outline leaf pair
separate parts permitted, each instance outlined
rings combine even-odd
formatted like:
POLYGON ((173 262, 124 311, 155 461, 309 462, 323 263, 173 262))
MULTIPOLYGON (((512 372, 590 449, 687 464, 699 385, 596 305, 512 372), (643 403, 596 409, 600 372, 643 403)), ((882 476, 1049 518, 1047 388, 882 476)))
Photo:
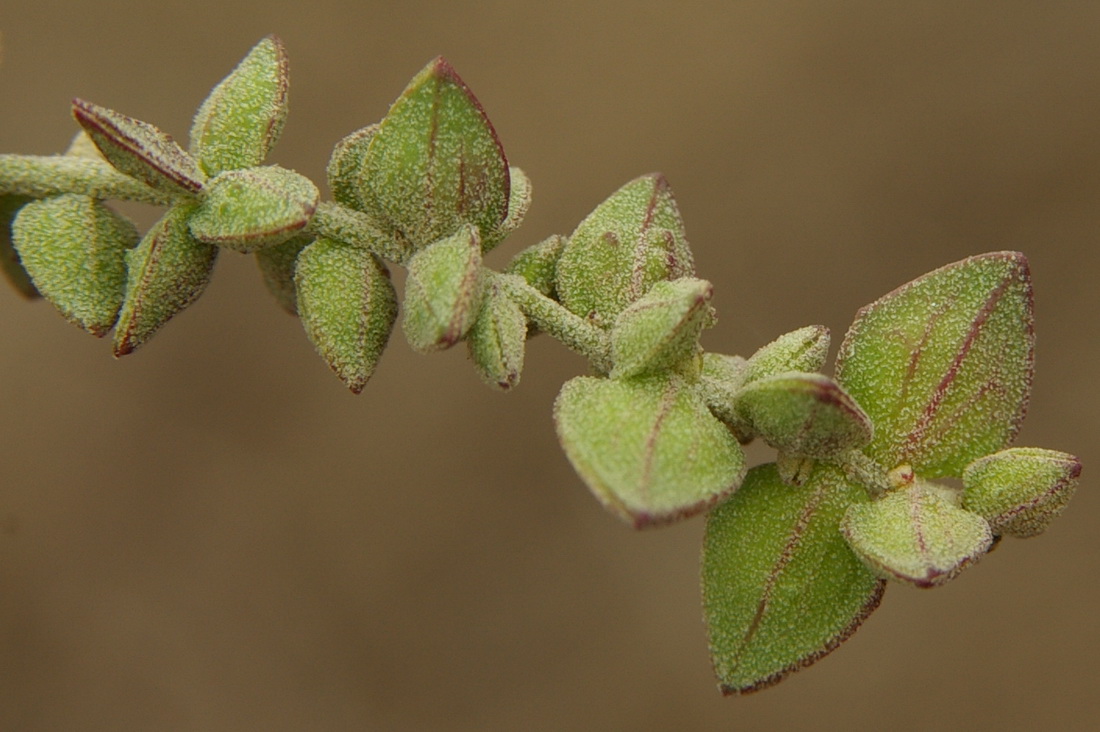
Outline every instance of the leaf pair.
POLYGON ((175 203, 136 245, 136 233, 94 199, 65 197, 32 204, 15 231, 33 276, 64 314, 100 336, 106 332, 118 314, 114 354, 126 355, 200 295, 208 282, 219 246, 246 251, 285 243, 307 225, 317 205, 318 191, 305 177, 275 166, 258 167, 278 138, 286 116, 287 68, 285 52, 279 39, 270 37, 261 41, 203 103, 192 126, 190 151, 185 151, 168 135, 152 125, 79 99, 73 101, 73 114, 99 152, 114 167, 168 196, 175 203), (96 303, 74 303, 71 293, 78 291, 96 303))
POLYGON ((591 213, 564 244, 551 241, 515 260, 512 267, 586 321, 608 332, 611 368, 607 377, 580 377, 565 383, 555 404, 555 423, 566 455, 594 494, 608 509, 636 527, 660 525, 703 511, 736 488, 744 474, 744 454, 731 432, 709 412, 698 384, 701 351, 697 342, 703 329, 714 323, 711 283, 691 277, 692 259, 672 193, 663 177, 651 174, 626 184, 591 213))
MULTIPOLYGON (((403 328, 410 345, 419 352, 441 351, 467 339, 471 358, 485 382, 506 390, 519 381, 526 335, 526 317, 487 276, 481 256, 520 223, 530 200, 530 185, 521 170, 509 168, 495 131, 476 98, 444 59, 436 58, 415 77, 380 124, 370 125, 347 136, 335 147, 326 172, 336 203, 367 214, 368 233, 383 245, 377 249, 398 252, 398 262, 407 267, 403 328)), ((323 357, 354 391, 359 391, 374 368, 396 316, 396 295, 375 269, 382 263, 364 251, 336 253, 353 245, 332 241, 325 243, 326 265, 320 268, 313 245, 302 252, 296 276, 298 305, 308 334, 323 357), (350 298, 335 292, 333 278, 339 278, 350 298)), ((287 278, 278 276, 278 261, 268 264, 268 280, 278 284, 287 278)), ((287 289, 276 284, 277 294, 287 289)))

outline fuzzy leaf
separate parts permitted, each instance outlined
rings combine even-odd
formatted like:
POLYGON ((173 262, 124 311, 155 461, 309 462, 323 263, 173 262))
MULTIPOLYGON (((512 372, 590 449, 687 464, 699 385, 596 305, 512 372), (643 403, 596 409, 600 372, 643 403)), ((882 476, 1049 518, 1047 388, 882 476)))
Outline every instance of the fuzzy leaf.
POLYGON ((570 238, 557 264, 557 290, 563 306, 602 327, 609 328, 624 309, 647 292, 657 281, 693 276, 692 256, 686 240, 680 215, 667 180, 657 173, 632 180, 602 203, 580 223, 570 238))
POLYGON ((419 352, 427 352, 449 348, 462 339, 478 317, 483 293, 480 240, 476 229, 471 225, 464 225, 458 232, 416 253, 409 261, 404 304, 403 330, 410 345, 419 352))
POLYGON ((201 105, 193 121, 190 133, 190 150, 206 174, 213 176, 228 170, 254 167, 261 164, 280 136, 286 119, 289 78, 288 60, 281 40, 274 35, 260 40, 232 72, 215 87, 201 105))
POLYGON ((683 278, 672 281, 658 282, 643 296, 624 309, 617 319, 611 332, 612 359, 614 366, 610 374, 613 379, 650 374, 668 370, 688 358, 696 356, 699 350, 698 342, 702 329, 714 323, 714 310, 709 304, 713 289, 710 282, 694 278, 683 278))
POLYGON ((298 234, 309 222, 317 207, 320 192, 309 179, 295 172, 276 166, 265 166, 256 168, 227 171, 210 180, 204 195, 190 220, 191 234, 200 241, 246 252, 281 243, 298 234))
POLYGON ((865 413, 833 380, 820 374, 788 372, 762 378, 749 383, 736 397, 737 414, 752 427, 752 432, 761 437, 770 445, 790 455, 819 458, 830 458, 848 450, 866 445, 872 438, 872 425, 865 413))
POLYGON ((68 320, 100 338, 114 325, 123 299, 126 279, 125 253, 138 242, 139 235, 133 223, 94 198, 78 194, 65 195, 32 202, 23 207, 14 221, 12 233, 20 259, 38 289, 68 320))
POLYGON ((759 350, 748 359, 745 377, 745 383, 781 373, 790 372, 815 372, 821 369, 826 360, 830 343, 830 332, 825 326, 808 326, 781 336, 759 350))
POLYGON ((11 237, 11 223, 21 208, 35 199, 28 196, 10 194, 0 196, 0 269, 14 288, 25 298, 30 299, 41 297, 30 276, 22 264, 11 237))
POLYGON ((551 235, 550 237, 519 252, 513 258, 505 268, 504 272, 521 276, 533 287, 544 295, 553 298, 555 294, 556 264, 567 240, 559 235, 551 235))
POLYGON ((517 385, 522 371, 527 330, 527 318, 517 304, 502 292, 498 283, 494 282, 488 289, 478 317, 467 336, 467 344, 470 357, 483 381, 489 385, 505 391, 517 385))
POLYGON ((322 238, 307 247, 299 254, 295 278, 298 310, 307 334, 321 356, 354 394, 361 391, 372 374, 385 348, 397 315, 397 297, 387 270, 377 258, 365 250, 322 238))
POLYGON ((994 534, 1028 537, 1041 533, 1063 510, 1076 489, 1082 465, 1075 456, 1061 452, 1037 448, 1011 448, 979 459, 967 466, 963 474, 963 507, 980 515, 988 521, 994 534))
POLYGON ((875 437, 866 452, 887 469, 906 462, 922 477, 959 476, 970 461, 1005 447, 1016 434, 1026 408, 1032 379, 1033 343, 1031 286, 1026 258, 1017 252, 999 252, 977 256, 948 265, 899 288, 859 312, 841 347, 836 369, 836 381, 863 407, 875 426, 875 437))
POLYGON ((363 210, 365 206, 360 194, 360 183, 368 149, 371 141, 379 128, 379 124, 372 124, 350 134, 338 142, 333 151, 326 170, 328 183, 334 199, 341 204, 357 210, 363 210))
POLYGON ((867 566, 882 577, 924 588, 942 585, 985 554, 991 546, 993 537, 987 522, 981 516, 958 507, 949 489, 940 488, 918 481, 905 488, 891 492, 870 503, 853 505, 842 520, 841 529, 851 547, 867 566))
POLYGON ((80 99, 74 99, 72 103, 73 115, 103 155, 116 169, 166 193, 194 195, 202 189, 206 177, 194 159, 176 143, 172 137, 150 124, 80 99))
POLYGON ((703 550, 703 601, 713 663, 723 693, 749 693, 777 683, 790 673, 811 664, 844 642, 878 606, 885 585, 859 561, 837 529, 847 507, 868 502, 866 491, 848 482, 837 468, 818 465, 803 486, 785 485, 773 464, 752 468, 738 492, 708 515, 703 550))
POLYGON ((483 245, 483 251, 488 252, 506 239, 509 234, 519 228, 525 218, 530 206, 532 197, 532 186, 528 177, 519 167, 509 166, 510 190, 507 215, 496 231, 491 233, 483 245))
POLYGON ((297 314, 297 298, 294 280, 296 263, 300 252, 315 239, 312 234, 301 234, 279 244, 255 251, 255 257, 262 274, 265 285, 281 306, 290 314, 297 314))
POLYGON ((145 342, 172 317, 190 305, 199 297, 209 281, 218 251, 217 247, 195 240, 189 231, 188 220, 195 208, 194 204, 179 203, 168 210, 149 230, 136 248, 127 253, 128 274, 125 299, 119 316, 114 339, 114 353, 118 357, 128 354, 145 342))
POLYGON ((359 195, 367 205, 367 210, 402 232, 418 248, 455 233, 464 223, 476 226, 480 238, 493 236, 509 215, 509 168, 499 140, 480 103, 446 60, 440 57, 429 63, 414 79, 391 108, 370 143, 359 195))
POLYGON ((744 473, 744 454, 734 438, 707 410, 700 396, 679 379, 666 377, 618 380, 579 376, 565 383, 554 405, 558 436, 570 461, 590 489, 606 508, 638 528, 668 523, 701 512, 737 488, 744 473))

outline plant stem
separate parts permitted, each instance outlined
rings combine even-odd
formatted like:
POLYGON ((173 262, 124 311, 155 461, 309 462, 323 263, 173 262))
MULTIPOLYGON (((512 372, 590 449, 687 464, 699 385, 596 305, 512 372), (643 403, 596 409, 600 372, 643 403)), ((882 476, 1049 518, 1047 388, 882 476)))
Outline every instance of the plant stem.
POLYGON ((107 162, 88 158, 60 155, 40 156, 2 154, 0 158, 0 194, 14 194, 42 198, 68 193, 84 194, 99 199, 127 200, 156 205, 169 205, 173 198, 117 171, 107 162))
POLYGON ((412 254, 410 245, 397 235, 384 233, 368 215, 336 203, 326 201, 319 204, 307 228, 311 232, 321 237, 331 238, 350 245, 364 248, 386 260, 398 263, 405 263, 412 254))
POLYGON ((606 374, 611 370, 610 339, 605 331, 570 311, 554 300, 546 296, 530 285, 521 276, 487 271, 530 320, 540 328, 576 352, 587 357, 595 368, 606 374))

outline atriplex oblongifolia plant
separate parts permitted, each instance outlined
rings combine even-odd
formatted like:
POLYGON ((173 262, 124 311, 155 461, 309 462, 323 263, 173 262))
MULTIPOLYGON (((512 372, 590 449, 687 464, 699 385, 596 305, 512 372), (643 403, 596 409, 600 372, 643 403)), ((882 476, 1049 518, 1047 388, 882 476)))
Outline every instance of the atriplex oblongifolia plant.
POLYGON ((1019 252, 997 252, 971 257, 916 279, 861 310, 840 347, 834 379, 817 372, 826 362, 830 332, 815 325, 781 336, 747 359, 702 351, 699 333, 714 324, 710 283, 694 276, 692 256, 671 190, 662 175, 637 177, 601 204, 568 236, 555 235, 517 254, 501 273, 484 266, 483 257, 520 225, 531 199, 530 182, 507 158, 481 105, 447 62, 436 58, 416 76, 382 121, 354 132, 337 144, 326 171, 333 202, 321 202, 317 185, 298 173, 263 162, 281 132, 287 109, 288 73, 283 44, 274 36, 261 41, 198 109, 187 151, 153 125, 79 99, 71 107, 82 130, 63 156, 0 155, 0 254, 8 279, 28 298, 44 296, 69 320, 99 337, 114 329, 114 353, 129 354, 201 294, 221 249, 253 253, 276 301, 299 318, 321 356, 354 393, 364 388, 388 340, 399 309, 387 264, 407 268, 402 327, 412 348, 425 353, 465 342, 474 367, 487 384, 506 391, 519 382, 527 336, 543 331, 589 359, 592 373, 566 382, 553 409, 559 437, 569 460, 603 506, 635 527, 661 525, 708 510, 701 576, 711 652, 721 687, 727 693, 757 690, 820 658, 846 639, 877 606, 888 580, 923 588, 941 585, 988 552, 1002 536, 1038 535, 1062 509, 1076 486, 1081 464, 1071 454, 1010 446, 1024 415, 1033 376, 1032 296, 1027 261, 1019 252), (142 236, 130 220, 105 205, 107 198, 165 205, 166 213, 142 236), (747 471, 741 445, 758 437, 778 451, 776 461, 747 471))

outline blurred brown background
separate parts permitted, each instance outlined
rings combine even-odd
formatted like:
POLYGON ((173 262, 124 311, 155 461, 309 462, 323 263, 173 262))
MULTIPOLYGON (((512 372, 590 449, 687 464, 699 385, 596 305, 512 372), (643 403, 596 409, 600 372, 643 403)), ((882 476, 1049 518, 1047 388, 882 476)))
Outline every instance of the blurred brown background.
POLYGON ((711 676, 697 592, 701 520, 635 534, 601 511, 557 447, 549 410, 560 383, 585 369, 581 360, 545 337, 531 343, 522 386, 503 397, 481 386, 461 349, 430 357, 414 356, 398 333, 366 392, 353 398, 314 354, 299 325, 270 301, 249 258, 225 255, 207 295, 137 354, 115 362, 106 343, 82 335, 43 303, 29 304, 0 287, 0 730, 333 730, 1096 729, 1098 623, 1096 376, 1100 215, 1100 3, 821 3, 213 2, 4 2, 0 6, 0 151, 45 154, 62 150, 75 130, 67 100, 77 95, 160 125, 184 139, 196 104, 263 34, 281 34, 292 61, 291 117, 272 160, 321 181, 330 148, 343 135, 381 117, 412 75, 435 54, 446 54, 482 100, 511 158, 533 178, 536 199, 527 223, 491 264, 553 232, 567 233, 604 197, 635 175, 661 169, 676 190, 702 276, 714 281, 721 323, 704 340, 711 350, 746 354, 781 333, 813 322, 830 326, 837 344, 857 308, 925 271, 983 250, 1020 249, 1031 258, 1037 297, 1038 369, 1030 416, 1019 443, 1074 451, 1086 461, 1085 484, 1065 515, 1040 539, 1010 542, 944 590, 924 592, 893 586, 877 614, 839 651, 775 688, 747 698, 721 698, 711 676))

